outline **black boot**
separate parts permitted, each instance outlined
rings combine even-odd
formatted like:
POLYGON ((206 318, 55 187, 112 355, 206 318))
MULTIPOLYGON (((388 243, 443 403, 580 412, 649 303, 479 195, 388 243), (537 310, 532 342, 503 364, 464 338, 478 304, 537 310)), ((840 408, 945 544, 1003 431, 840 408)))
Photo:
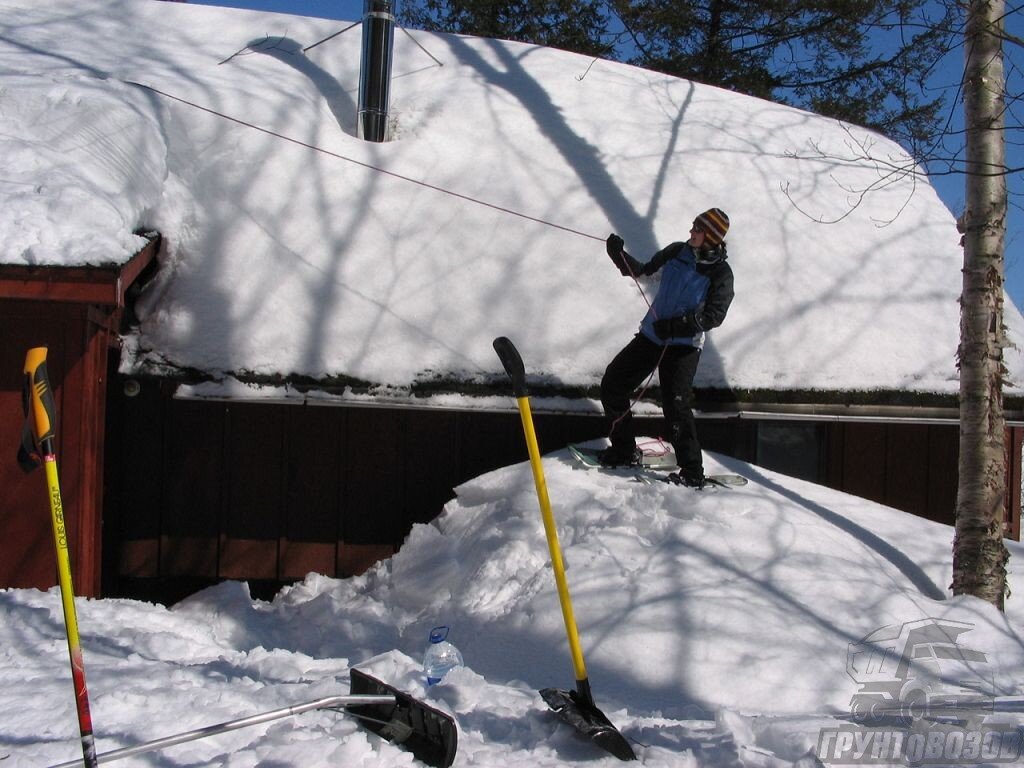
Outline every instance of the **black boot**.
POLYGON ((637 467, 641 465, 642 453, 640 449, 634 446, 633 447, 613 445, 597 453, 597 458, 602 466, 611 468, 618 467, 637 467))
POLYGON ((672 473, 668 476, 668 480, 673 483, 698 490, 703 489, 707 484, 706 479, 703 473, 698 473, 679 471, 681 472, 672 473))

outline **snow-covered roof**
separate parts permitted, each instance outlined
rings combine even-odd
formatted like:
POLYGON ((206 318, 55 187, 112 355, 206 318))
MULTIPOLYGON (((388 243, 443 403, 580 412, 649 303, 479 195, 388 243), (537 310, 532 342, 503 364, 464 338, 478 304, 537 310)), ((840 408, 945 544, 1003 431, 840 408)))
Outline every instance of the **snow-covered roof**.
MULTIPOLYGON (((140 327, 127 339, 124 372, 191 370, 221 378, 356 382, 400 392, 432 380, 467 388, 502 376, 491 340, 509 335, 539 379, 565 389, 596 386, 608 361, 634 332, 647 306, 636 285, 618 275, 604 253, 604 238, 614 230, 641 260, 686 234, 695 214, 718 205, 732 218, 728 243, 737 296, 725 324, 711 333, 696 384, 740 391, 887 391, 955 395, 962 252, 953 217, 924 179, 904 172, 912 162, 897 145, 876 134, 791 108, 623 65, 535 46, 440 34, 396 35, 392 87, 393 140, 379 145, 356 138, 356 120, 361 36, 356 28, 304 53, 303 49, 346 26, 342 22, 170 3, 129 0, 7 0, 0 9, 0 145, 6 164, 0 187, 0 264, 76 265, 124 261, 141 243, 137 228, 158 228, 168 245, 157 278, 142 296, 140 327)), ((1024 383, 1022 354, 1006 350, 1011 381, 1024 383)), ((1022 338, 1024 319, 1006 302, 1011 338, 1022 338)))

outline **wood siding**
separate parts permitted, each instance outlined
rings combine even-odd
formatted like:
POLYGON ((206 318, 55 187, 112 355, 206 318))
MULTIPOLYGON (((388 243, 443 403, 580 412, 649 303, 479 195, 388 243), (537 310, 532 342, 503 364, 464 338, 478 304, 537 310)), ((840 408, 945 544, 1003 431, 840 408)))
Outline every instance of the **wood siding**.
MULTIPOLYGON (((21 372, 25 349, 46 343, 59 408, 58 452, 77 592, 172 601, 224 578, 248 580, 255 594, 268 594, 311 571, 337 576, 355 575, 396 550, 414 523, 428 521, 438 514, 456 486, 489 470, 528 459, 518 414, 174 400, 172 383, 146 380, 137 396, 126 396, 123 378, 106 369, 102 328, 80 306, 55 315, 39 303, 1 301, 0 318, 6 330, 0 363, 0 423, 13 440, 21 430, 21 372), (93 396, 106 390, 106 437, 96 421, 105 411, 93 396)), ((799 463, 808 479, 951 525, 956 504, 957 425, 890 423, 824 422, 810 425, 818 457, 799 463)), ((48 508, 41 474, 24 475, 13 460, 16 443, 9 446, 11 460, 0 463, 2 557, 0 561, 0 586, 48 588, 56 583, 48 508)), ((764 422, 734 419, 701 419, 699 429, 704 448, 774 469, 788 469, 764 451, 764 422)), ((598 417, 534 414, 542 452, 605 433, 604 421, 598 417)), ((1009 433, 1008 536, 1019 537, 1022 431, 1019 427, 1009 433)), ((661 420, 648 418, 637 423, 646 434, 657 434, 661 420)))
MULTIPOLYGON (((820 480, 831 487, 945 524, 954 525, 958 480, 959 429, 957 424, 841 423, 827 424, 826 469, 820 480)), ((1017 427, 1007 430, 1007 483, 1005 532, 1008 538, 1020 540, 1022 434, 1024 429, 1017 427)))
MULTIPOLYGON (((439 513, 457 485, 492 469, 528 459, 518 413, 457 412, 374 407, 364 408, 174 400, 169 382, 146 381, 135 398, 113 392, 108 432, 118 455, 108 455, 104 594, 173 600, 203 586, 227 578, 248 580, 255 594, 268 594, 311 571, 342 577, 357 574, 396 551, 414 523, 428 522, 439 513)), ((811 425, 819 457, 811 480, 952 525, 956 490, 957 426, 951 425, 836 423, 811 425)), ((747 419, 709 419, 698 422, 704 448, 751 462, 758 460, 758 422, 747 419)), ((603 420, 598 417, 534 414, 542 452, 606 433, 603 420)), ((658 433, 660 419, 641 419, 637 426, 649 435, 658 433)), ((1013 502, 1019 520, 1019 485, 1013 502)))
POLYGON ((56 583, 56 564, 50 512, 42 467, 26 475, 14 460, 23 425, 22 390, 25 355, 31 347, 47 346, 47 367, 54 390, 57 412, 56 446, 62 499, 68 531, 73 581, 78 595, 99 595, 103 456, 103 430, 109 332, 104 315, 90 306, 71 304, 56 305, 0 299, 0 327, 4 328, 0 356, 0 434, 4 434, 7 460, 0 462, 0 542, 0 586, 48 588, 56 583))
MULTIPOLYGON (((175 400, 170 395, 173 384, 151 380, 133 397, 125 397, 121 380, 111 398, 105 527, 104 594, 173 600, 209 583, 228 578, 248 580, 255 593, 265 594, 312 571, 340 577, 361 573, 377 561, 394 553, 415 523, 429 522, 439 513, 457 485, 490 470, 528 459, 518 414, 439 411, 372 407, 360 408, 175 400)), ((604 428, 600 418, 537 415, 536 424, 542 450, 551 451, 571 440, 600 436, 604 428)))

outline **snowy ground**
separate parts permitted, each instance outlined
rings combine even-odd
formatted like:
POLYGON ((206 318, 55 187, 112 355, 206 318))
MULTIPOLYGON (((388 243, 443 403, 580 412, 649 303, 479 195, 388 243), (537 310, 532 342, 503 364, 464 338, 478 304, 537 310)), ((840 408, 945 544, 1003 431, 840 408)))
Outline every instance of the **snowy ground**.
MULTIPOLYGON (((985 656, 957 679, 972 679, 998 698, 972 722, 976 730, 1024 726, 1022 603, 1011 596, 1005 616, 977 600, 949 597, 951 528, 723 457, 711 457, 708 468, 739 472, 751 480, 744 489, 695 492, 575 468, 564 451, 547 455, 544 466, 591 682, 598 705, 633 744, 642 764, 650 766, 748 766, 813 765, 822 729, 851 728, 850 706, 858 685, 846 670, 850 646, 878 629, 927 619, 971 625, 958 642, 985 656)), ((244 583, 224 583, 171 607, 124 600, 79 600, 78 611, 99 752, 348 691, 348 668, 355 665, 455 715, 461 735, 456 765, 515 766, 613 765, 618 763, 559 722, 536 693, 542 686, 573 687, 573 674, 530 469, 526 462, 466 482, 435 525, 416 526, 400 553, 362 577, 339 581, 314 574, 266 602, 251 599, 244 583), (426 691, 419 664, 430 626, 447 623, 467 665, 426 691)), ((80 756, 58 591, 0 591, 0 758, 6 768, 50 765, 80 756)), ((396 766, 413 764, 412 757, 333 712, 315 712, 125 760, 119 764, 145 766, 396 766)), ((1023 547, 1011 542, 1011 582, 1019 595, 1023 547)), ((923 751, 926 731, 939 727, 927 718, 904 736, 923 751)), ((967 764, 998 762, 998 744, 981 758, 959 760, 967 764)), ((963 736, 945 747, 962 756, 963 736)))

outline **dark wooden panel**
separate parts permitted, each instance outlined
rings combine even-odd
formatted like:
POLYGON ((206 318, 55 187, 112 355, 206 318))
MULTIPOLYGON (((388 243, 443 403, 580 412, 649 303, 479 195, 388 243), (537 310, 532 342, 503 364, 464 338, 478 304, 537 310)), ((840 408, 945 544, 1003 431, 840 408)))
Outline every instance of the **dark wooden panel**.
MULTIPOLYGON (((817 424, 805 421, 774 420, 757 421, 755 463, 767 469, 796 478, 817 482, 821 474, 821 455, 822 433, 817 424)), ((732 450, 722 450, 728 455, 736 455, 732 450)))
POLYGON ((886 433, 886 504, 914 514, 931 517, 928 502, 929 473, 927 448, 930 426, 917 424, 895 424, 888 427, 886 433))
MULTIPOLYGON (((606 436, 609 428, 607 421, 603 417, 584 415, 567 415, 536 413, 533 416, 535 430, 540 451, 544 454, 563 448, 568 444, 606 436)), ((528 458, 520 419, 519 435, 523 445, 523 461, 528 458)), ((644 434, 640 421, 636 419, 637 434, 644 434)))
POLYGON ((256 405, 231 404, 224 409, 226 420, 224 478, 226 493, 221 534, 223 538, 274 541, 280 536, 282 527, 279 517, 283 508, 284 442, 283 421, 286 415, 281 409, 263 407, 256 405))
POLYGON ((337 557, 344 500, 342 494, 344 466, 341 461, 341 432, 346 421, 346 410, 326 407, 303 406, 286 411, 286 456, 287 466, 285 516, 280 547, 279 569, 282 580, 300 578, 311 572, 337 575, 337 557))
POLYGON ((345 577, 362 574, 377 562, 393 555, 397 550, 397 546, 365 544, 354 544, 344 543, 338 547, 337 572, 338 577, 345 577))
POLYGON ((219 550, 217 537, 211 536, 162 536, 159 546, 160 558, 160 577, 183 577, 207 579, 218 578, 218 560, 219 550))
POLYGON ((171 400, 167 412, 167 428, 164 434, 164 487, 160 575, 211 577, 217 576, 218 539, 222 525, 224 423, 223 404, 171 400))
POLYGON ((519 414, 504 413, 464 412, 456 414, 458 435, 459 474, 458 484, 499 468, 528 459, 519 414))
POLYGON ((314 406, 303 406, 286 411, 286 440, 287 470, 285 516, 281 534, 291 542, 314 542, 334 544, 339 536, 342 478, 346 470, 340 459, 341 431, 346 411, 342 409, 314 406))
MULTIPOLYGON (((235 537, 222 536, 216 551, 215 564, 218 577, 228 579, 277 579, 279 572, 279 547, 280 543, 278 539, 250 539, 235 537)), ((204 540, 196 546, 205 552, 209 551, 211 544, 204 540)))
POLYGON ((453 495, 452 489, 457 482, 457 430, 455 414, 448 412, 427 411, 401 413, 402 435, 401 453, 402 465, 395 479, 403 484, 403 507, 406 526, 431 521, 453 495))
POLYGON ((108 407, 111 415, 108 451, 108 488, 104 514, 104 524, 107 531, 108 562, 114 563, 119 575, 144 577, 159 575, 159 542, 162 530, 164 443, 165 412, 171 406, 158 383, 146 380, 132 382, 140 387, 132 397, 125 394, 125 379, 115 378, 109 393, 108 407))
POLYGON ((1018 541, 1020 537, 1020 525, 1022 478, 1022 448, 1024 448, 1024 428, 1014 427, 1008 429, 1007 444, 1008 449, 1007 484, 1007 537, 1018 541))
POLYGON ((697 419, 698 438, 703 450, 720 453, 750 462, 756 462, 758 447, 758 422, 738 419, 697 419))
POLYGON ((299 579, 312 572, 330 575, 353 575, 362 571, 338 574, 336 562, 338 547, 337 542, 292 541, 288 539, 281 539, 279 549, 278 579, 286 580, 299 579))
POLYGON ((345 502, 342 510, 341 539, 349 544, 381 544, 398 545, 408 529, 402 510, 404 500, 405 452, 402 444, 405 436, 399 433, 399 411, 388 409, 353 409, 346 414, 346 427, 340 463, 345 502))
POLYGON ((825 425, 823 439, 822 475, 821 482, 832 488, 839 489, 843 487, 843 474, 845 466, 845 433, 846 425, 841 422, 833 422, 825 425))
POLYGON ((162 529, 166 535, 181 537, 217 537, 221 527, 221 503, 224 484, 223 480, 224 416, 222 404, 209 404, 199 401, 171 400, 168 405, 166 429, 164 433, 164 517, 162 529))
POLYGON ((929 471, 928 494, 928 502, 929 518, 951 525, 955 524, 955 514, 958 485, 959 463, 959 425, 933 425, 929 427, 927 449, 929 471))
POLYGON ((886 428, 885 424, 865 423, 851 423, 846 425, 843 464, 843 481, 842 490, 868 499, 885 503, 886 475, 886 428))

